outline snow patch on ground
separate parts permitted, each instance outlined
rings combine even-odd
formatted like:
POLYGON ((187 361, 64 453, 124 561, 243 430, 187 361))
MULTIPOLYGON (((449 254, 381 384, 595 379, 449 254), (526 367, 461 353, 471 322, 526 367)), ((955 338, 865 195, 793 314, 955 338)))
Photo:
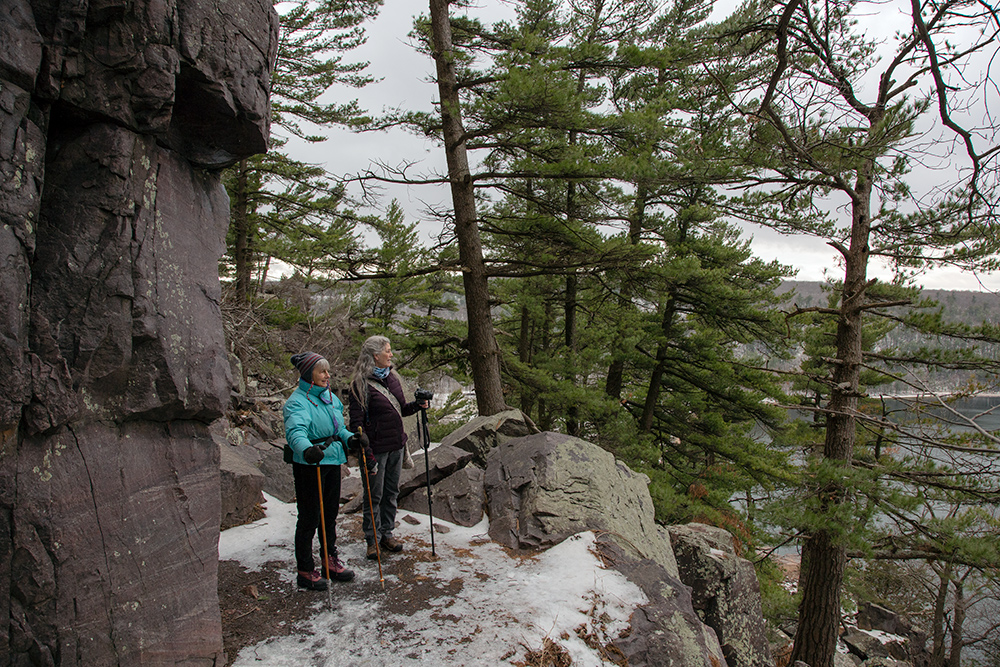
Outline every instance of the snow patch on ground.
MULTIPOLYGON (((546 637, 556 640, 570 655, 573 665, 597 667, 608 663, 576 633, 582 625, 584 634, 596 633, 602 640, 614 638, 627 628, 632 610, 648 601, 640 589, 615 570, 606 569, 593 552, 595 537, 591 532, 580 533, 533 557, 513 556, 487 537, 487 519, 471 529, 435 520, 449 531, 435 534, 436 559, 430 557, 428 516, 401 510, 396 534, 411 550, 426 547, 428 558, 416 561, 407 576, 434 583, 441 592, 411 614, 390 608, 380 593, 361 600, 343 593, 359 582, 380 582, 376 563, 364 559, 364 545, 339 540, 340 555, 358 575, 354 583, 334 585, 331 595, 314 593, 316 614, 301 632, 243 649, 233 663, 234 667, 310 665, 327 667, 386 666, 425 664, 497 665, 521 658, 527 650, 540 649, 546 637)), ((219 544, 219 560, 236 560, 251 571, 270 561, 288 562, 287 580, 294 580, 292 539, 295 519, 295 507, 266 495, 266 518, 221 532, 219 544)), ((397 576, 384 576, 385 590, 408 585, 397 576)))

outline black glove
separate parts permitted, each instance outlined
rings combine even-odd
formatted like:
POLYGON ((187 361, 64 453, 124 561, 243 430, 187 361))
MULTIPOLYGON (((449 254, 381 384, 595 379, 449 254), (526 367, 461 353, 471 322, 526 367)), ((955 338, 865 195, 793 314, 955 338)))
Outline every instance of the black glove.
POLYGON ((324 459, 324 450, 317 445, 314 445, 306 449, 303 455, 303 459, 309 464, 317 464, 324 459))
POLYGON ((361 433, 357 433, 350 436, 347 444, 351 451, 359 452, 361 448, 365 448, 366 452, 370 451, 370 442, 367 434, 361 433))

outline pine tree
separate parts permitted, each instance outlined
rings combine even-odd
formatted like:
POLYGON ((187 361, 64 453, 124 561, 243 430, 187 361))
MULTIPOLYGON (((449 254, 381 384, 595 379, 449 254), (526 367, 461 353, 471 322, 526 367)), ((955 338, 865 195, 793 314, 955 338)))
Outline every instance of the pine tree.
MULTIPOLYGON (((695 154, 709 147, 723 155, 727 126, 718 105, 698 123, 678 123, 678 117, 704 108, 704 100, 684 92, 684 68, 698 61, 692 52, 680 63, 684 31, 676 28, 680 16, 693 26, 707 14, 682 2, 660 17, 643 4, 578 3, 569 18, 560 15, 554 3, 532 3, 517 26, 509 26, 496 41, 513 46, 496 60, 515 72, 500 68, 471 107, 489 134, 488 179, 503 176, 504 200, 484 213, 494 274, 507 276, 497 290, 500 302, 516 304, 499 324, 513 335, 506 365, 514 395, 542 428, 551 428, 557 414, 568 432, 594 438, 626 455, 629 463, 653 472, 663 496, 706 483, 716 510, 726 507, 735 487, 743 491, 758 478, 783 474, 781 456, 771 456, 750 437, 751 424, 777 422, 777 410, 762 406, 762 398, 776 395, 772 380, 749 363, 737 363, 737 353, 763 337, 777 346, 777 320, 766 312, 782 268, 754 261, 733 230, 714 218, 712 185, 733 179, 731 167, 695 154), (652 438, 642 438, 621 421, 621 395, 645 395, 635 419, 652 438), (609 100, 602 91, 612 92, 616 114, 593 110, 609 100), (557 47, 549 40, 558 35, 575 35, 557 47), (609 236, 596 230, 620 228, 623 220, 628 228, 609 236), (612 182, 632 183, 633 196, 612 182), (667 206, 677 212, 673 218, 661 215, 667 206), (519 44, 531 45, 530 55, 516 49, 519 44), (659 306, 651 318, 646 312, 652 302, 659 306), (632 441, 654 442, 652 449, 632 441), (577 312, 585 322, 574 325, 577 312)), ((695 501, 678 511, 680 519, 696 517, 710 504, 695 501)))
POLYGON ((892 50, 880 61, 877 42, 862 35, 857 19, 874 6, 863 2, 843 2, 821 5, 794 0, 782 6, 750 2, 717 32, 727 44, 713 77, 737 114, 746 120, 749 141, 743 159, 761 174, 744 200, 743 217, 784 230, 824 237, 842 256, 844 271, 833 307, 818 311, 836 322, 831 355, 825 359, 826 374, 813 374, 828 390, 822 402, 824 439, 815 465, 808 525, 804 532, 802 598, 792 660, 801 660, 815 667, 832 667, 840 620, 840 594, 848 552, 848 534, 858 527, 855 489, 874 482, 856 457, 857 447, 866 444, 863 373, 868 366, 932 360, 934 354, 881 358, 865 345, 866 322, 904 304, 882 298, 869 274, 872 258, 885 257, 899 273, 901 286, 913 272, 940 263, 987 271, 996 265, 997 235, 989 210, 994 200, 995 175, 988 160, 995 148, 979 146, 981 136, 960 126, 958 107, 965 118, 977 84, 969 60, 990 43, 974 30, 960 33, 971 41, 960 45, 952 31, 959 25, 982 27, 990 35, 994 22, 988 10, 971 4, 931 6, 899 5, 900 14, 909 16, 910 28, 897 33, 892 50), (936 108, 940 123, 955 133, 969 168, 949 191, 914 192, 905 182, 918 141, 932 137, 920 123, 926 112, 936 108), (824 197, 842 195, 849 217, 842 225, 822 207, 824 197), (926 82, 932 94, 917 98, 910 93, 926 82))
MULTIPOLYGON (((254 291, 252 276, 255 265, 263 278, 272 256, 267 252, 274 246, 286 248, 284 261, 295 255, 284 236, 308 237, 333 250, 331 257, 341 253, 353 243, 353 213, 342 210, 343 190, 322 168, 290 158, 283 147, 288 138, 272 137, 270 153, 244 160, 230 168, 225 179, 231 198, 231 219, 228 256, 222 270, 230 269, 235 278, 235 299, 245 303, 254 291)), ((366 40, 362 24, 375 16, 383 0, 324 0, 318 3, 298 0, 283 4, 279 15, 280 35, 271 91, 271 126, 312 144, 326 139, 319 131, 335 125, 357 126, 368 121, 355 101, 344 103, 319 101, 322 95, 336 85, 362 87, 373 80, 362 72, 368 64, 344 62, 342 54, 355 48, 366 40)), ((304 260, 303 266, 309 266, 317 258, 304 260)))

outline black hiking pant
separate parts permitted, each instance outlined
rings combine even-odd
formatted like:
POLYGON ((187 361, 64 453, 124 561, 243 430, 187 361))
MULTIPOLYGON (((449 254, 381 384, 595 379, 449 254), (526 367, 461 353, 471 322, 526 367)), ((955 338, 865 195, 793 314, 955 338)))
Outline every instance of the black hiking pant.
MULTIPOLYGON (((327 541, 326 552, 330 557, 336 558, 336 522, 339 508, 341 485, 341 465, 308 465, 293 463, 293 473, 296 498, 297 516, 294 545, 297 570, 304 572, 310 572, 316 568, 313 553, 313 540, 320 525, 321 515, 317 472, 319 468, 323 494, 323 512, 325 519, 327 541)), ((319 530, 321 557, 323 552, 323 532, 319 530)))

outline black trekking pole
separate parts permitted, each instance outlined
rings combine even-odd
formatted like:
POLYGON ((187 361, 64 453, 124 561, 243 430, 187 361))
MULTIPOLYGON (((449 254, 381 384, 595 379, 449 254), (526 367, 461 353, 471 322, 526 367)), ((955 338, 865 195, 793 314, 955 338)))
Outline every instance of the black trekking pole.
MULTIPOLYGON (((428 500, 428 511, 432 552, 432 556, 436 557, 433 518, 432 499, 432 495, 429 471, 429 447, 430 441, 428 428, 426 408, 420 407, 421 414, 420 425, 425 457, 425 469, 426 485, 428 500)), ((419 401, 430 401, 434 394, 428 390, 418 389, 415 393, 415 399, 419 401)))

